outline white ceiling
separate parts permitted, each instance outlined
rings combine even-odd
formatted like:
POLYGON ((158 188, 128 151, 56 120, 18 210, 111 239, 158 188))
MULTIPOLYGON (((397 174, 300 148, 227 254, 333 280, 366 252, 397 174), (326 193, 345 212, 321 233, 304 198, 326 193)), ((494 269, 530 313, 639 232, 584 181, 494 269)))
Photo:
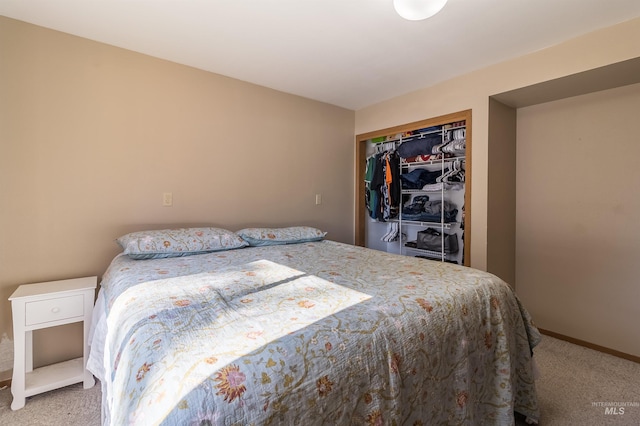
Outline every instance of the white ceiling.
POLYGON ((355 110, 496 63, 550 46, 577 36, 640 16, 640 0, 451 0, 439 14, 425 21, 406 21, 395 14, 391 0, 0 0, 0 14, 9 17, 294 94, 355 110))

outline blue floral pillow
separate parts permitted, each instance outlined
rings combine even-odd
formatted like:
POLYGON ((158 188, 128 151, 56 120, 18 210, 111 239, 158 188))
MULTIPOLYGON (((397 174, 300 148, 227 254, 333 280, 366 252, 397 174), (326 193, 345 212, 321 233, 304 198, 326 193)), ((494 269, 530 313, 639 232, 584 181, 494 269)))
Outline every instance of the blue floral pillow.
POLYGON ((134 259, 152 259, 187 256, 191 255, 246 247, 249 244, 236 234, 226 229, 207 227, 203 228, 185 228, 134 232, 120 237, 116 240, 123 249, 125 254, 134 259))
POLYGON ((292 244, 304 242, 321 241, 327 233, 312 227, 300 226, 295 227, 277 228, 244 228, 236 233, 251 246, 262 246, 273 245, 292 244))

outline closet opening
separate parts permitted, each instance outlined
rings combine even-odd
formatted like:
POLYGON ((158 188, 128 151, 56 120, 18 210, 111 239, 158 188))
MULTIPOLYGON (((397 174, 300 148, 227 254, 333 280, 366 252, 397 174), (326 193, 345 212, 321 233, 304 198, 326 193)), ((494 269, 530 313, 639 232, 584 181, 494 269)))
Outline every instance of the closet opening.
POLYGON ((415 122, 362 134, 356 136, 356 195, 355 244, 392 253, 466 265, 470 265, 471 135, 471 109, 415 122))

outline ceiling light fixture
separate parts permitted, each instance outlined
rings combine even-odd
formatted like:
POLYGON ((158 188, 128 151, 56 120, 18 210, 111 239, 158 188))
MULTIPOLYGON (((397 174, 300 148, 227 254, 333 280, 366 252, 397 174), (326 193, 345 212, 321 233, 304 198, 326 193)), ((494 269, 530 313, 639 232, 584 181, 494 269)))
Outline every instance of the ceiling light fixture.
POLYGON ((393 2, 395 10, 402 18, 413 21, 426 19, 436 14, 444 7, 448 0, 394 0, 393 2))

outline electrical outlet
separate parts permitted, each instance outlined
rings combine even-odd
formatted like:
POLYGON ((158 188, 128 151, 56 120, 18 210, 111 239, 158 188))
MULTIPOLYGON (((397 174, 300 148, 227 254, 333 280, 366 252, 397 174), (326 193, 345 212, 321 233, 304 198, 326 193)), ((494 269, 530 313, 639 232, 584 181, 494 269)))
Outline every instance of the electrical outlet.
POLYGON ((322 202, 322 198, 321 194, 316 194, 315 197, 315 203, 316 205, 320 205, 322 202))
POLYGON ((172 206, 173 203, 172 194, 171 192, 167 192, 163 193, 162 205, 165 206, 172 206))

